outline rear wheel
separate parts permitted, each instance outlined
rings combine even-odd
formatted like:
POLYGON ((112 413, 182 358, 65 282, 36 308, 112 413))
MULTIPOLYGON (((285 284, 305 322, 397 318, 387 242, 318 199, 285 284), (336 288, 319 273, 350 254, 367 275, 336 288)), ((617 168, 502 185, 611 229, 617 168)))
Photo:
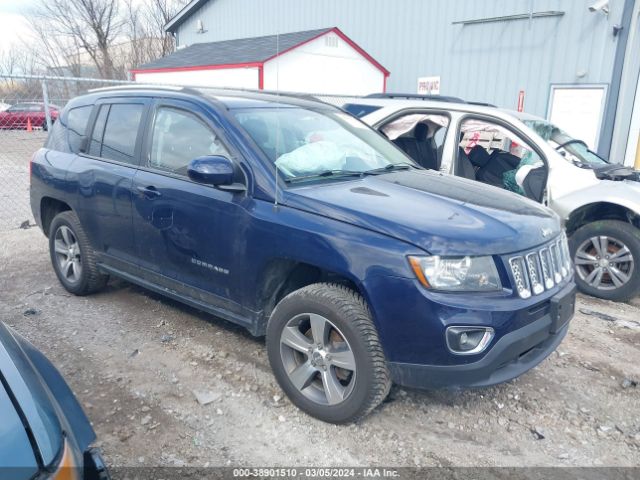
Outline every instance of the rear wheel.
POLYGON ((637 271, 640 258, 640 231, 629 223, 613 220, 603 220, 590 223, 577 230, 570 238, 570 245, 576 273, 576 284, 581 291, 590 295, 614 301, 627 301, 640 293, 640 276, 637 271))
POLYGON ((71 211, 65 211, 60 213, 52 220, 49 233, 49 245, 52 264, 59 280, 68 291, 76 295, 85 295, 99 290, 108 282, 108 276, 101 273, 97 269, 94 252, 76 214, 71 211))
POLYGON ((365 416, 387 396, 391 383, 382 348, 368 308, 360 295, 344 286, 333 284, 313 284, 290 294, 279 303, 271 316, 267 329, 267 346, 270 363, 279 384, 294 404, 307 413, 321 420, 332 423, 343 423, 354 422, 365 416))

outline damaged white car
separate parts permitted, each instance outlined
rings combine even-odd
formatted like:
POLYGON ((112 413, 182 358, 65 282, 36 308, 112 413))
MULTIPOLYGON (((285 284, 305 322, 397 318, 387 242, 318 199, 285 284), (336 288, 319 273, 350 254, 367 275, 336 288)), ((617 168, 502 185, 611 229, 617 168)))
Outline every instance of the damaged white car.
POLYGON ((576 283, 582 292, 601 298, 625 302, 640 293, 640 274, 637 263, 640 259, 640 172, 618 164, 609 163, 590 150, 584 142, 573 138, 544 119, 526 114, 500 109, 492 106, 468 103, 455 98, 381 94, 363 98, 346 104, 343 108, 378 130, 422 166, 474 180, 515 192, 547 205, 560 215, 570 239, 570 246, 576 272, 576 283))

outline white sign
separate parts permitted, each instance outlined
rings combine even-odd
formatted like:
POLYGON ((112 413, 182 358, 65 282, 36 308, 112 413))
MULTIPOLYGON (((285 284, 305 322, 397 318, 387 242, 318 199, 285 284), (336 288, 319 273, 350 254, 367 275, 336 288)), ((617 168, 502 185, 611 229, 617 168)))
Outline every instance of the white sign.
POLYGON ((551 87, 551 92, 548 116, 550 122, 564 130, 572 137, 584 141, 593 151, 597 148, 606 97, 606 85, 578 85, 562 86, 556 85, 551 87))
POLYGON ((418 77, 418 84, 417 93, 420 95, 440 95, 440 76, 431 76, 429 77, 418 77))

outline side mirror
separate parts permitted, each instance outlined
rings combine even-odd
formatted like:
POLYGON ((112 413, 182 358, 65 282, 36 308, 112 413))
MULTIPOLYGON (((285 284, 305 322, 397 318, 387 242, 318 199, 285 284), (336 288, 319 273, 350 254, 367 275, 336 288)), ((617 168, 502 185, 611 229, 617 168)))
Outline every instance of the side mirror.
POLYGON ((234 166, 231 160, 223 156, 204 156, 193 159, 188 166, 188 174, 189 178, 196 182, 208 184, 216 186, 223 186, 233 184, 235 171, 234 166))

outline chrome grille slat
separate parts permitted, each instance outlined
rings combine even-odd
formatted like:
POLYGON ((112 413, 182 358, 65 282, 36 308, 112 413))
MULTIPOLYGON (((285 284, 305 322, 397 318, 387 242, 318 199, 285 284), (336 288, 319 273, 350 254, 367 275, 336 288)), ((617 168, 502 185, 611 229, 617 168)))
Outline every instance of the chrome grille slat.
POLYGON ((552 273, 551 257, 550 256, 549 249, 545 247, 540 250, 539 254, 541 261, 544 283, 546 289, 550 289, 554 287, 555 284, 552 273))
POLYGON ((557 243, 552 243, 549 248, 550 249, 552 265, 553 265, 553 273, 555 282, 558 284, 561 282, 562 278, 560 262, 558 252, 558 248, 557 243))
POLYGON ((572 273, 572 266, 566 236, 563 232, 561 236, 534 250, 510 257, 508 262, 514 282, 515 289, 521 298, 528 298, 534 295, 538 295, 553 288, 563 282, 572 273))
POLYGON ((531 285, 532 292, 536 295, 541 293, 544 291, 544 287, 542 283, 539 255, 537 252, 527 254, 525 257, 526 259, 527 268, 531 285))

